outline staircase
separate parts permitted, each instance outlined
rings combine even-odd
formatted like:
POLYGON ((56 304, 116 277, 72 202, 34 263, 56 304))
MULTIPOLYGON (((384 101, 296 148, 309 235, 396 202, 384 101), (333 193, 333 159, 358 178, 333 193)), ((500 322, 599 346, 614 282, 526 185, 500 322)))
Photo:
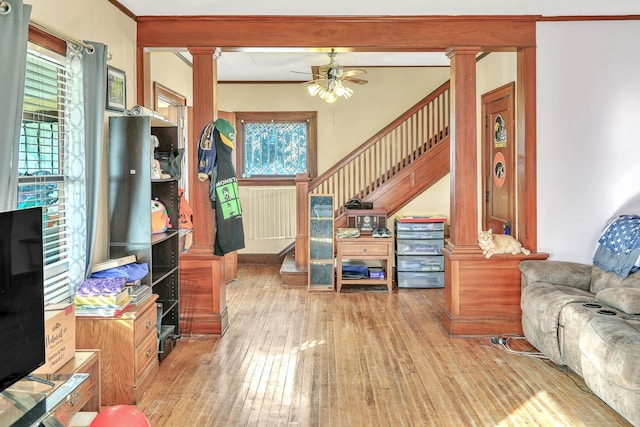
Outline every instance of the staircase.
POLYGON ((450 172, 449 122, 449 82, 446 82, 385 127, 331 168, 314 180, 298 179, 296 184, 298 205, 295 257, 287 256, 280 270, 284 285, 307 285, 307 254, 308 193, 334 194, 335 207, 335 228, 346 226, 345 203, 354 197, 373 202, 375 206, 384 206, 390 216, 450 172))

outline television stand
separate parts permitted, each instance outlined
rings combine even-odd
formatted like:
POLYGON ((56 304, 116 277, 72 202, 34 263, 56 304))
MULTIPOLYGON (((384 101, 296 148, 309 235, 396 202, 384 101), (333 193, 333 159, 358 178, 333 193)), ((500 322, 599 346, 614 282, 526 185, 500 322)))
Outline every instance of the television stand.
POLYGON ((3 415, 12 427, 41 426, 39 425, 52 426, 62 425, 54 416, 56 411, 66 400, 73 399, 81 385, 89 378, 89 374, 83 373, 75 373, 71 374, 45 374, 46 378, 30 379, 23 379, 7 389, 0 394, 0 406, 5 406, 7 409, 3 415))

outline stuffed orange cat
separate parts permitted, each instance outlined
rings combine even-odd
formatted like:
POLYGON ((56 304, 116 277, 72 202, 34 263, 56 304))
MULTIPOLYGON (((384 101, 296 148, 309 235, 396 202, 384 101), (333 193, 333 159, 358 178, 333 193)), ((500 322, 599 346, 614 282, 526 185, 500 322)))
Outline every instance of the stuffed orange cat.
POLYGON ((502 234, 493 234, 491 229, 486 231, 481 231, 478 236, 478 244, 482 250, 484 255, 488 259, 494 254, 517 254, 521 253, 525 255, 530 255, 530 251, 524 248, 521 243, 516 240, 513 236, 502 234))

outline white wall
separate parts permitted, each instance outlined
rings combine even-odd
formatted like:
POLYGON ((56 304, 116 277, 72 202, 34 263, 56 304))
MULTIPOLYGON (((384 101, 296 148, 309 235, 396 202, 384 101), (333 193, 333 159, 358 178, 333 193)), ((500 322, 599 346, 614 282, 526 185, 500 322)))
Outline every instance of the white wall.
POLYGON ((587 21, 583 22, 541 22, 537 24, 537 124, 538 250, 550 253, 552 259, 591 263, 598 236, 607 220, 629 203, 636 203, 629 210, 640 214, 640 130, 640 21, 587 21))
POLYGON ((187 106, 193 106, 193 76, 192 67, 178 57, 175 53, 171 52, 162 51, 160 52, 151 52, 150 57, 150 78, 152 83, 157 82, 183 96, 187 99, 187 106))

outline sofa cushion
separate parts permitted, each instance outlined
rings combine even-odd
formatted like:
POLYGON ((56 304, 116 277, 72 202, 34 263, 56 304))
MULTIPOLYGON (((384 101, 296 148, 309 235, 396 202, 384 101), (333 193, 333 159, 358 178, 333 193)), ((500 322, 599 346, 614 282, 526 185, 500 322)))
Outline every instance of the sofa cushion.
POLYGON ((592 293, 596 294, 602 290, 607 288, 626 287, 640 288, 640 275, 638 272, 631 274, 625 279, 612 272, 606 272, 596 266, 592 266, 591 273, 591 282, 590 289, 592 293))
POLYGON ((525 287, 532 283, 541 282, 546 282, 555 285, 559 285, 568 286, 585 290, 589 290, 591 279, 591 266, 585 264, 563 261, 535 260, 524 260, 519 264, 519 268, 522 273, 522 286, 525 287))
POLYGON ((598 301, 608 305, 628 314, 640 314, 640 288, 620 287, 616 288, 610 288, 599 291, 596 295, 596 301, 598 301))
POLYGON ((563 361, 568 367, 579 375, 583 376, 581 364, 582 355, 579 344, 581 334, 585 327, 594 317, 599 316, 598 311, 603 310, 613 311, 613 308, 606 305, 594 303, 571 303, 564 306, 560 313, 559 322, 558 340, 560 345, 561 356, 563 361))
POLYGON ((640 425, 640 357, 640 321, 635 320, 623 319, 618 316, 595 316, 585 327, 581 335, 579 344, 582 355, 581 363, 584 379, 589 388, 604 401, 635 425, 640 425))
POLYGON ((590 302, 594 301, 594 295, 584 290, 572 287, 556 285, 544 282, 538 282, 534 285, 523 288, 521 296, 522 324, 525 336, 531 344, 557 364, 564 365, 565 363, 562 357, 558 339, 559 333, 559 318, 561 310, 568 304, 578 302, 590 302))

